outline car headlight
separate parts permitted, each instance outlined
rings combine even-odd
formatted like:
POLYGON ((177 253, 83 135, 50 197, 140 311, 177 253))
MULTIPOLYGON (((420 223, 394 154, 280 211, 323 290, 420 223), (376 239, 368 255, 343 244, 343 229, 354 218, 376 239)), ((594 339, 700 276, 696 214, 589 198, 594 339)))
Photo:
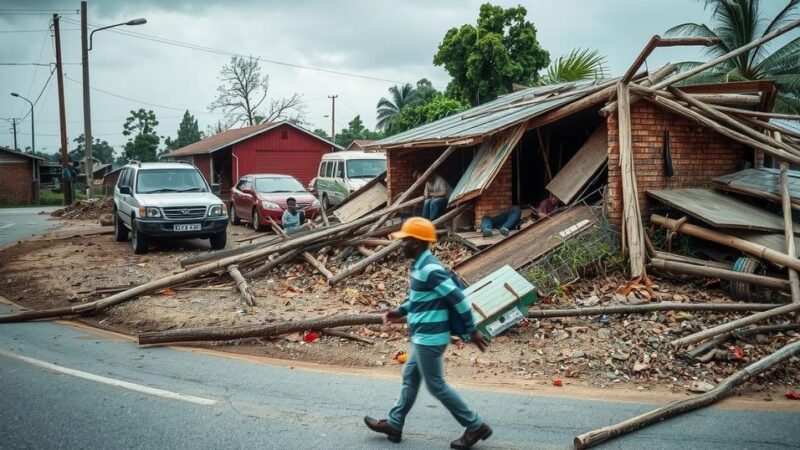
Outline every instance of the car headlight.
POLYGON ((139 210, 139 214, 141 217, 152 218, 156 218, 161 217, 161 213, 159 209, 154 207, 140 207, 139 210))
POLYGON ((321 205, 319 201, 320 200, 314 199, 312 203, 312 208, 320 208, 321 206, 321 205))
POLYGON ((281 209, 279 205, 275 203, 267 201, 261 201, 263 208, 268 209, 276 210, 281 209))
POLYGON ((220 204, 218 205, 214 205, 210 207, 209 212, 209 216, 212 217, 218 216, 222 216, 226 215, 226 208, 224 204, 220 204))

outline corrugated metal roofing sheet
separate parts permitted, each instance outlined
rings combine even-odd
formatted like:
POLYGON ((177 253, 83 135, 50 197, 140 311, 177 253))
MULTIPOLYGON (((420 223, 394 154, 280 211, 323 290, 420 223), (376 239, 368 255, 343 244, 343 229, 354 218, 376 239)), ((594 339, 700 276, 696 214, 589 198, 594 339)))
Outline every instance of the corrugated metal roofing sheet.
POLYGON ((578 83, 569 83, 553 86, 537 87, 510 93, 497 99, 462 112, 373 143, 373 147, 389 147, 407 143, 435 140, 456 140, 494 133, 577 100, 589 94, 583 89, 601 83, 601 81, 589 81, 578 83), (541 101, 514 108, 514 104, 533 100, 559 88, 563 89, 556 98, 541 101), (568 95, 573 90, 575 95, 568 95))
POLYGON ((779 127, 784 128, 788 130, 796 133, 800 133, 800 122, 792 120, 776 119, 770 119, 770 123, 771 123, 779 127))

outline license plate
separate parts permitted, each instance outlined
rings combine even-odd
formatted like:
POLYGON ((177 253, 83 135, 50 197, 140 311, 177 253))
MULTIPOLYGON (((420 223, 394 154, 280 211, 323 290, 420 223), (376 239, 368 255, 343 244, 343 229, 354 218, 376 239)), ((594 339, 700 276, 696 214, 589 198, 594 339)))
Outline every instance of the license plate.
POLYGON ((201 230, 201 224, 177 224, 173 226, 173 230, 176 231, 196 231, 201 230))

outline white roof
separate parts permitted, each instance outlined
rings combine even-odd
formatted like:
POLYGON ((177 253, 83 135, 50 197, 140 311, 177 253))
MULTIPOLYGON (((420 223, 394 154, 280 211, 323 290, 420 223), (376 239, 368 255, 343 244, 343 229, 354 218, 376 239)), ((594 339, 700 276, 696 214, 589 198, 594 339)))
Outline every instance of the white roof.
POLYGON ((324 154, 322 160, 339 160, 362 159, 366 159, 385 160, 387 156, 383 153, 370 152, 356 151, 340 151, 338 152, 324 154))
POLYGON ((193 164, 189 163, 171 162, 143 162, 141 163, 131 163, 125 166, 136 168, 140 170, 163 169, 183 169, 196 168, 193 164))

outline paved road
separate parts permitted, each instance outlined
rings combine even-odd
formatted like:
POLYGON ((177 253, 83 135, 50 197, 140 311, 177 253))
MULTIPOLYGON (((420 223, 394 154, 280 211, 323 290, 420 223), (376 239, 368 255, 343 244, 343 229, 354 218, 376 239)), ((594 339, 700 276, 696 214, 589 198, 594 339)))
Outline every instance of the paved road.
MULTIPOLYGON (((118 341, 64 325, 44 322, 0 325, 0 448, 348 448, 425 449, 446 447, 460 432, 456 422, 424 391, 407 423, 403 445, 398 446, 365 429, 360 420, 365 413, 380 417, 397 396, 398 381, 341 374, 319 373, 163 348, 142 349, 130 342, 118 341)), ((493 437, 475 447, 499 449, 569 448, 575 434, 651 409, 653 405, 578 400, 462 389, 464 396, 479 409, 496 430, 493 437)), ((665 449, 797 448, 800 413, 735 411, 710 408, 680 417, 611 442, 606 448, 665 449)))
POLYGON ((49 213, 60 207, 44 207, 6 208, 0 208, 0 249, 19 240, 29 238, 33 235, 37 234, 58 226, 58 222, 50 220, 49 213), (47 212, 48 214, 38 214, 43 211, 47 212))

